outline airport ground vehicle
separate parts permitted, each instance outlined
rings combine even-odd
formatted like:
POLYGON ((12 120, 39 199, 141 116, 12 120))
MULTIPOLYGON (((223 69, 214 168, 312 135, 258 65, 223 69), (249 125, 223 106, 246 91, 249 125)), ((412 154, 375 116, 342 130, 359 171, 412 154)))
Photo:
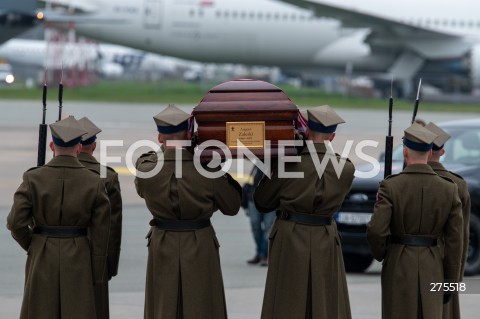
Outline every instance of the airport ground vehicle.
MULTIPOLYGON (((453 137, 444 145, 446 153, 442 158, 442 162, 447 169, 462 176, 467 182, 471 198, 470 237, 467 264, 465 272, 469 275, 480 273, 480 118, 440 123, 439 125, 453 137)), ((368 268, 373 260, 366 239, 366 225, 370 219, 376 199, 376 195, 379 183, 383 178, 383 169, 375 178, 367 179, 355 179, 350 192, 336 216, 337 227, 342 237, 342 244, 346 270, 352 272, 362 272, 368 268)), ((394 173, 400 171, 403 164, 402 146, 400 145, 393 153, 393 166, 394 173)))
POLYGON ((6 85, 11 84, 14 82, 14 78, 11 67, 9 64, 0 63, 0 86, 2 85, 6 85))

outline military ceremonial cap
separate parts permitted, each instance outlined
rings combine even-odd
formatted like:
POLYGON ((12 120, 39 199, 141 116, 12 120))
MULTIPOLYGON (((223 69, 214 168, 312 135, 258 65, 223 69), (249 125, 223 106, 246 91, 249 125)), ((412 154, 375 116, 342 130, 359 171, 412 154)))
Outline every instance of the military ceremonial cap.
POLYGON ((335 132, 338 124, 346 122, 328 105, 321 106, 310 109, 307 110, 308 118, 308 125, 309 129, 319 132, 326 133, 331 133, 335 132))
POLYGON ((88 133, 83 136, 82 137, 82 145, 89 145, 96 141, 96 135, 102 131, 102 130, 95 125, 91 120, 86 117, 84 117, 78 120, 80 124, 87 132, 88 133))
POLYGON ((49 125, 52 134, 52 138, 55 145, 62 147, 69 147, 74 146, 80 143, 83 135, 87 134, 87 132, 73 116, 69 116, 69 117, 63 120, 53 123, 49 125))
POLYGON ((169 104, 162 112, 153 117, 157 126, 158 132, 164 134, 172 134, 184 130, 188 130, 188 121, 187 121, 190 116, 189 114, 181 110, 173 104, 169 104))
POLYGON ((411 149, 417 151, 425 152, 431 150, 433 145, 433 141, 437 138, 437 134, 433 133, 424 127, 416 123, 414 123, 404 131, 403 143, 406 147, 411 149))
POLYGON ((437 151, 442 149, 445 143, 451 136, 445 131, 432 122, 430 122, 424 127, 426 128, 430 131, 439 136, 433 141, 433 145, 432 149, 437 151))

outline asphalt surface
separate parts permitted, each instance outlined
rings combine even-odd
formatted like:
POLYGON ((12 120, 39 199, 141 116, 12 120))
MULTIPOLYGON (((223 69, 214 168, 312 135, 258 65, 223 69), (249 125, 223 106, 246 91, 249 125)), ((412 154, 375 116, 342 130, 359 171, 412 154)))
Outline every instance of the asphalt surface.
MULTIPOLYGON (((105 139, 122 139, 124 146, 110 148, 107 156, 120 156, 123 162, 113 165, 119 170, 124 204, 124 215, 122 251, 119 273, 110 283, 111 301, 111 318, 142 318, 147 254, 146 242, 144 237, 147 232, 150 216, 142 199, 137 196, 133 184, 133 176, 124 168, 126 151, 135 142, 142 139, 155 141, 157 132, 152 118, 166 105, 142 105, 114 103, 73 103, 65 103, 64 111, 79 118, 88 115, 103 131, 98 138, 105 139)), ((266 275, 266 267, 246 265, 246 260, 254 255, 254 245, 248 219, 241 209, 237 216, 231 217, 215 213, 213 221, 221 246, 220 251, 229 317, 235 319, 259 318, 266 275)), ((5 226, 5 220, 11 206, 13 194, 21 181, 22 172, 36 164, 38 132, 38 122, 41 117, 41 105, 28 101, 0 101, 0 146, 2 150, 0 162, 0 224, 5 226)), ((0 318, 18 318, 22 296, 26 255, 11 237, 5 227, 0 227, 0 318)), ((355 145, 362 140, 369 139, 379 142, 378 148, 370 148, 368 153, 376 158, 382 150, 387 123, 385 113, 379 111, 348 109, 341 109, 337 111, 348 123, 340 126, 334 144, 335 151, 340 152, 347 139, 352 139, 355 145)), ((353 318, 381 318, 380 263, 374 263, 365 274, 347 275, 353 318)), ((480 295, 461 295, 463 318, 477 318, 480 295)), ((421 113, 417 116, 428 121, 442 121, 475 117, 480 114, 454 113, 421 113)), ((396 112, 393 130, 395 138, 395 144, 399 144, 403 129, 409 125, 411 117, 410 112, 396 112)), ((53 122, 58 115, 56 107, 49 107, 47 122, 53 122)), ((355 164, 361 164, 362 160, 354 154, 349 154, 355 164)), ((249 171, 252 163, 245 163, 243 171, 249 171)), ((133 154, 134 159, 145 149, 139 149, 133 154)), ((190 112, 193 106, 181 106, 185 111, 190 112)), ((230 172, 238 175, 235 164, 230 172)), ((52 156, 48 153, 47 160, 52 156)))

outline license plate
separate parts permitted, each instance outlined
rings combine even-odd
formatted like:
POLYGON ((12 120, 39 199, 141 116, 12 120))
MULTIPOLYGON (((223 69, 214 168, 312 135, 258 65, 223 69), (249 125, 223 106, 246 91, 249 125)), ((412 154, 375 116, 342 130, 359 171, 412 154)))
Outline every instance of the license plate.
POLYGON ((349 212, 338 212, 336 216, 336 222, 338 223, 352 225, 365 225, 370 221, 372 213, 349 212))

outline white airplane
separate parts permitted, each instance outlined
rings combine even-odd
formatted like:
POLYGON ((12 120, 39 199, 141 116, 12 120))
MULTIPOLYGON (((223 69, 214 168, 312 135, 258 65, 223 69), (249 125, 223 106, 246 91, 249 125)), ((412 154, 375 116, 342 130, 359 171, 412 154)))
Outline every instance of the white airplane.
POLYGON ((116 78, 121 76, 128 72, 133 72, 142 73, 148 72, 150 76, 158 75, 162 76, 175 74, 178 68, 182 69, 186 69, 191 65, 191 61, 184 61, 179 59, 161 56, 117 45, 99 43, 101 44, 80 42, 71 43, 53 42, 48 43, 42 40, 12 39, 0 45, 0 58, 9 62, 9 63, 35 67, 41 69, 45 67, 48 69, 54 69, 74 67, 84 68, 88 64, 94 65, 102 75, 108 78, 116 78))
POLYGON ((430 0, 406 0, 393 2, 376 0, 338 0, 334 1, 300 0, 147 0, 140 1, 119 0, 44 0, 79 12, 74 18, 58 14, 50 14, 45 17, 54 21, 75 21, 77 33, 93 38, 171 56, 203 62, 230 63, 275 66, 305 74, 322 72, 351 72, 405 80, 407 90, 415 76, 421 75, 432 80, 438 79, 439 75, 464 78, 476 85, 480 84, 480 49, 478 36, 480 35, 479 2, 472 0, 444 1, 430 0))

